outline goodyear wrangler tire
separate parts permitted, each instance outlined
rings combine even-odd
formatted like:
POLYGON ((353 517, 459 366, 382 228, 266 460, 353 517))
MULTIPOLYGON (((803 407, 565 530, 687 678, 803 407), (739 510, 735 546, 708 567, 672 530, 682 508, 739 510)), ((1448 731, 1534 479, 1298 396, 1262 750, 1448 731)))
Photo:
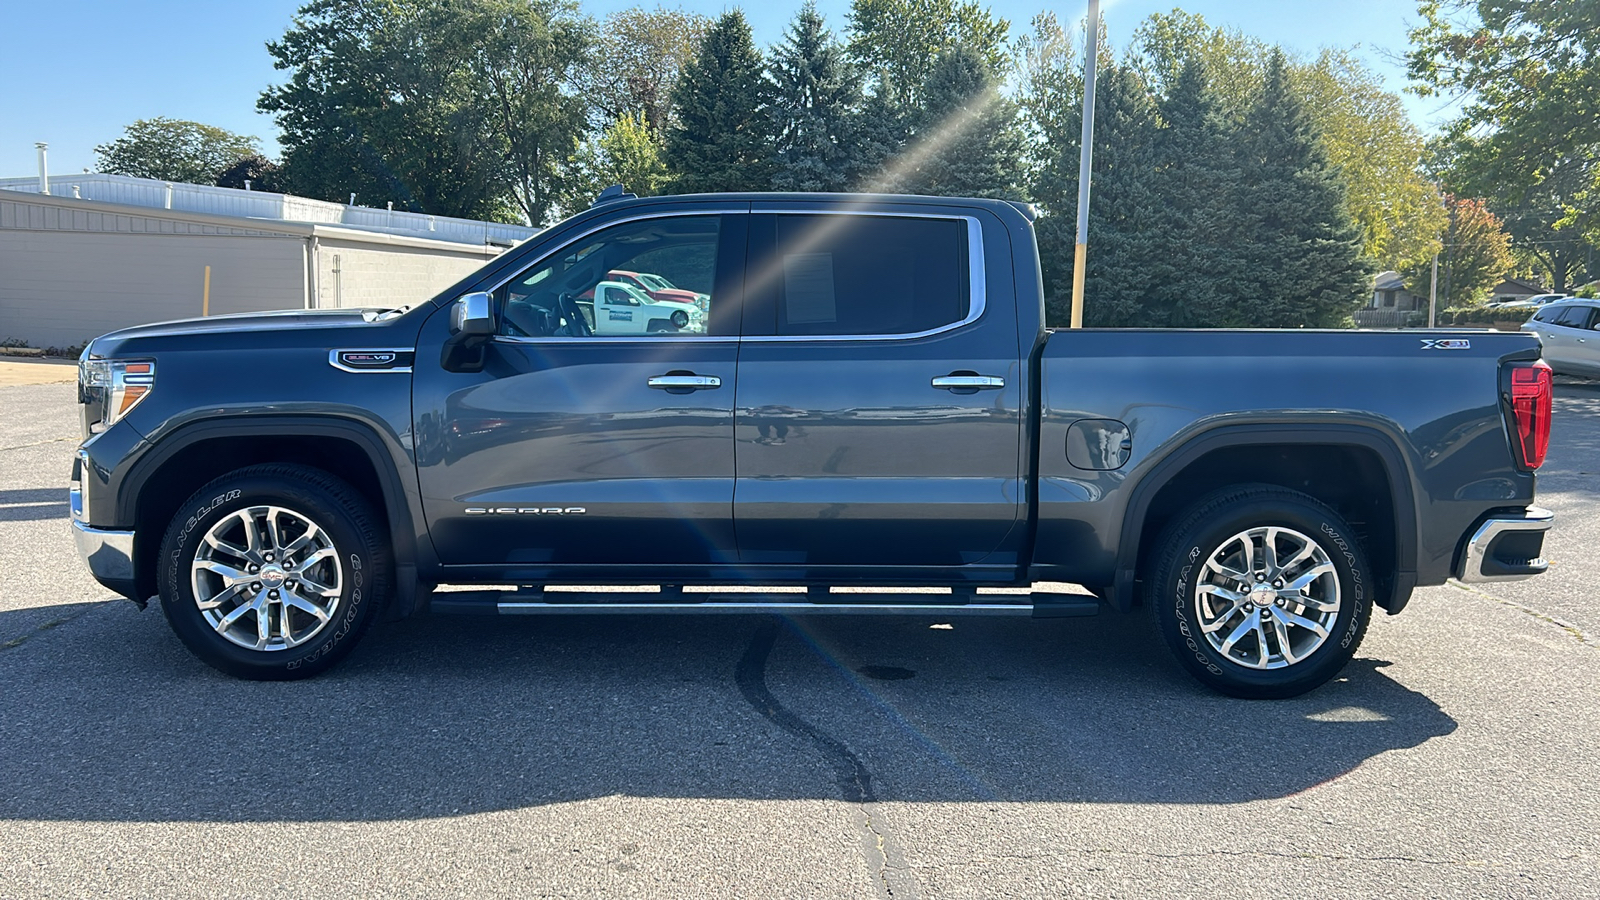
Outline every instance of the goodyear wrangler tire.
POLYGON ((1300 695, 1327 682, 1345 667, 1359 645, 1371 616, 1370 571, 1363 550, 1347 523, 1336 512, 1308 495, 1272 486, 1243 484, 1204 497, 1172 521, 1158 543, 1147 594, 1161 631, 1182 666, 1200 681, 1221 692, 1243 698, 1284 698, 1300 695))
POLYGON ((392 582, 392 558, 371 505, 346 483, 322 471, 303 466, 263 465, 238 470, 207 484, 181 505, 163 539, 157 574, 162 608, 177 637, 201 660, 227 674, 256 681, 306 678, 326 671, 349 653, 379 613, 392 582))

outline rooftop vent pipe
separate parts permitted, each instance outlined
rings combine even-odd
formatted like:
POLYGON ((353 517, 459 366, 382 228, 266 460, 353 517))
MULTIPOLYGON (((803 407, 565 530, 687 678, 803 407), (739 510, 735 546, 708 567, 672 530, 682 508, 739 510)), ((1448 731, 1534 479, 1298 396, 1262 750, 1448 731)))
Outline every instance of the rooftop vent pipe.
POLYGON ((47 154, 48 143, 44 142, 35 142, 38 153, 39 183, 39 192, 44 195, 50 195, 48 177, 47 154))

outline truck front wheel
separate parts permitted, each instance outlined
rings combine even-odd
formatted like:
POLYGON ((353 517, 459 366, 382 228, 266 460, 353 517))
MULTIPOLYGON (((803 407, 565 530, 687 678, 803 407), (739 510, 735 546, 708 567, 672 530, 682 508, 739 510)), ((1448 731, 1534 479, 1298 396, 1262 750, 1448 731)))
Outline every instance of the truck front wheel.
POLYGON ((351 486, 328 473, 302 466, 264 465, 239 470, 208 483, 181 505, 163 539, 157 577, 163 611, 177 636, 199 659, 228 674, 253 680, 283 680, 309 677, 330 668, 352 649, 378 613, 392 582, 390 553, 370 504, 351 486))
POLYGON ((1182 666, 1203 683, 1225 694, 1249 698, 1284 698, 1306 693, 1334 677, 1351 659, 1363 636, 1371 614, 1371 576, 1363 550, 1347 523, 1333 510, 1306 494, 1266 485, 1243 485, 1212 493, 1172 520, 1158 543, 1147 590, 1160 630, 1182 666))

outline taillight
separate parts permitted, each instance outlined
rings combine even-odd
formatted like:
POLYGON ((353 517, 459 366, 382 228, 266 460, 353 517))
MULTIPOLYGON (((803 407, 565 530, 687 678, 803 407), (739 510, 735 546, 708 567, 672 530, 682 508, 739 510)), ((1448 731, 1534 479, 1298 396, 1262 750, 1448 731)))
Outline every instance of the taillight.
POLYGON ((1536 469, 1543 463, 1548 449, 1551 423, 1553 394, 1552 371, 1543 361, 1531 363, 1515 363, 1510 369, 1510 394, 1513 416, 1513 445, 1519 456, 1519 461, 1525 469, 1536 469))

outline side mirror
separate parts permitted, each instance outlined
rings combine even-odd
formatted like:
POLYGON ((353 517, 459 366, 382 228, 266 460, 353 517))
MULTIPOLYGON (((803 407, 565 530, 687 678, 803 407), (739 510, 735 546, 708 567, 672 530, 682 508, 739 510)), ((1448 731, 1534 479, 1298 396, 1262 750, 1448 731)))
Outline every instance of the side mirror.
POLYGON ((465 372, 481 371, 484 365, 486 348, 496 329, 491 295, 483 291, 462 295, 452 306, 450 324, 451 335, 441 347, 441 366, 448 371, 465 372))
POLYGON ((492 336, 496 330, 491 295, 485 292, 475 292, 460 296, 452 308, 451 328, 452 334, 472 336, 492 336))

